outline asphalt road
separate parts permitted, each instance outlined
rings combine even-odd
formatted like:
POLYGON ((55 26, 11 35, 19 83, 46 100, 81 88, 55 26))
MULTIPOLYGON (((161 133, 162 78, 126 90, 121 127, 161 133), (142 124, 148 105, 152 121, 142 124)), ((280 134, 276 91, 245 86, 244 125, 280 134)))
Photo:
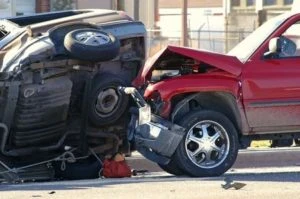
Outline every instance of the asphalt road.
MULTIPOLYGON (((300 147, 288 147, 290 148, 260 149, 256 149, 240 150, 236 161, 232 168, 234 169, 239 168, 253 168, 276 167, 284 167, 299 166, 300 169, 300 147)), ((126 159, 131 167, 138 170, 143 169, 148 170, 154 172, 162 171, 156 164, 146 159, 142 156, 135 152, 132 157, 126 159)))
POLYGON ((199 199, 203 198, 208 199, 213 198, 248 199, 264 199, 269 198, 273 199, 292 198, 299 198, 300 192, 299 188, 300 184, 300 167, 292 167, 288 168, 264 168, 263 170, 257 169, 239 169, 231 171, 220 177, 212 178, 198 178, 176 177, 167 174, 163 172, 156 172, 141 176, 131 178, 119 179, 103 179, 72 181, 35 183, 29 183, 17 185, 0 185, 0 199, 6 199, 48 198, 67 199, 72 198, 89 199, 110 198, 119 199, 139 199, 180 198, 199 199), (224 183, 224 178, 229 178, 235 182, 246 184, 242 189, 236 190, 233 188, 226 190, 220 186, 224 183))
POLYGON ((199 178, 177 177, 168 174, 164 172, 160 172, 157 166, 149 162, 137 154, 127 160, 132 166, 140 161, 139 167, 143 168, 147 167, 151 169, 151 172, 130 178, 118 179, 98 179, 92 180, 70 181, 35 183, 29 183, 14 185, 4 184, 0 185, 0 199, 53 198, 63 199, 76 198, 86 199, 113 198, 131 199, 138 198, 149 198, 153 199, 164 198, 177 198, 202 199, 217 198, 244 199, 248 198, 263 199, 270 198, 274 199, 291 198, 300 198, 300 168, 299 163, 300 149, 288 148, 290 149, 272 150, 246 151, 241 151, 237 161, 233 168, 222 176, 213 178, 199 178), (246 185, 238 190, 231 188, 227 190, 222 187, 225 178, 246 185))

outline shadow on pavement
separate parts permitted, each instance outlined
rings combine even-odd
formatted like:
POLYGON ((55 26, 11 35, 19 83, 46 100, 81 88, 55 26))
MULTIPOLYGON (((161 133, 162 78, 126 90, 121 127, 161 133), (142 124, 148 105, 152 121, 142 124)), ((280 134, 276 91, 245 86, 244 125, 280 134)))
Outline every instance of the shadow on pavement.
POLYGON ((158 182, 162 183, 165 182, 188 181, 194 181, 199 183, 207 181, 213 181, 220 182, 221 185, 226 177, 233 181, 254 182, 300 182, 300 172, 295 172, 291 171, 287 172, 275 172, 245 173, 235 173, 235 171, 231 171, 219 177, 207 178, 192 178, 183 176, 181 177, 172 176, 162 172, 160 173, 151 173, 155 175, 147 175, 129 178, 117 179, 98 179, 90 180, 68 181, 42 182, 15 184, 0 184, 0 191, 44 191, 73 190, 95 188, 107 187, 116 185, 121 184, 130 184, 145 183, 158 182))

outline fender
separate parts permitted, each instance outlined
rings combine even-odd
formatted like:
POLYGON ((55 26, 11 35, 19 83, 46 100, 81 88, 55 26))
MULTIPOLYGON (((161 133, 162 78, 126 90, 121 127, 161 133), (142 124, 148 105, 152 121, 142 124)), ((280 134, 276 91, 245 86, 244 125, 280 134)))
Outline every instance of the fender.
POLYGON ((153 92, 156 91, 160 93, 161 99, 165 102, 169 102, 175 95, 187 93, 200 92, 207 92, 211 91, 218 92, 229 92, 238 99, 240 86, 239 85, 239 80, 233 76, 231 76, 226 73, 220 73, 210 74, 194 74, 182 76, 165 80, 148 86, 145 91, 144 96, 146 99, 150 97, 153 92))
POLYGON ((227 93, 233 96, 236 100, 236 110, 240 120, 237 125, 243 134, 247 134, 249 131, 248 125, 241 100, 240 91, 241 87, 240 82, 237 78, 225 72, 220 72, 212 74, 201 74, 189 75, 168 79, 148 86, 144 94, 145 99, 151 99, 153 93, 158 92, 163 103, 162 109, 160 111, 160 115, 165 118, 169 118, 172 120, 174 119, 174 115, 171 116, 172 106, 172 100, 176 95, 183 94, 195 94, 190 96, 190 98, 184 98, 187 99, 192 99, 200 93, 208 92, 219 93, 227 93))

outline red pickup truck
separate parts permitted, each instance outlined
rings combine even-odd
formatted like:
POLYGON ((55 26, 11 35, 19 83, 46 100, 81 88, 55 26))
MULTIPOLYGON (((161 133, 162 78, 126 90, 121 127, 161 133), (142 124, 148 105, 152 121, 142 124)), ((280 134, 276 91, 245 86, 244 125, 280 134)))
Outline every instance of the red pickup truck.
POLYGON ((227 54, 220 54, 202 50, 172 46, 167 47, 148 60, 133 83, 137 90, 127 88, 124 92, 132 94, 140 108, 132 110, 132 117, 129 127, 129 137, 134 143, 136 147, 143 155, 159 164, 162 168, 170 173, 178 175, 202 176, 218 176, 227 171, 235 162, 240 144, 250 139, 300 139, 300 12, 290 12, 271 19, 256 30, 227 54))

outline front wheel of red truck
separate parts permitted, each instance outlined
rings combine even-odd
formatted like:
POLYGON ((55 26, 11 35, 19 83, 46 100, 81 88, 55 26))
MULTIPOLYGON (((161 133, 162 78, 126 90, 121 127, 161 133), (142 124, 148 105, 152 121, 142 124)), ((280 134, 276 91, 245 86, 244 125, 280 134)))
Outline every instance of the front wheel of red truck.
POLYGON ((172 160, 167 164, 166 165, 158 164, 159 167, 163 170, 170 174, 176 175, 177 176, 181 176, 186 174, 182 171, 182 169, 178 167, 177 162, 174 161, 174 159, 170 159, 172 160))
POLYGON ((238 152, 238 148, 239 148, 237 131, 231 121, 223 114, 218 112, 206 110, 199 111, 191 112, 180 121, 180 125, 186 128, 186 132, 185 136, 179 145, 175 153, 175 160, 181 169, 191 176, 198 177, 207 177, 223 175, 235 162, 238 152))

